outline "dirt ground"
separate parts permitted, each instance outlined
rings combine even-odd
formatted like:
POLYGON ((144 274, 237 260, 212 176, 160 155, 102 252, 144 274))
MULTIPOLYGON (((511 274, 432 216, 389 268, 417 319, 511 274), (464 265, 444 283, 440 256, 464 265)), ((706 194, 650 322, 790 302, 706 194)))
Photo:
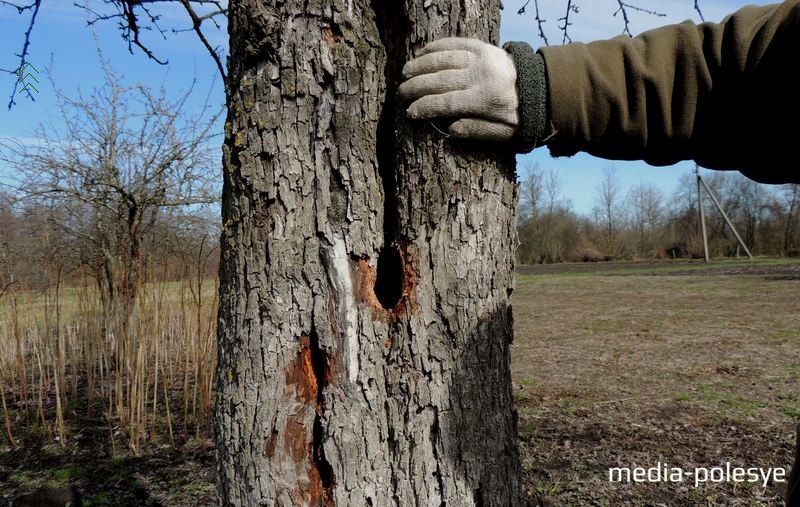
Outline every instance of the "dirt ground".
POLYGON ((15 435, 22 447, 16 451, 0 446, 0 505, 5 505, 19 495, 44 490, 51 490, 73 486, 79 490, 84 507, 185 506, 215 506, 215 481, 212 442, 208 439, 191 439, 174 448, 165 444, 148 447, 137 457, 126 450, 124 439, 101 419, 93 419, 80 416, 81 411, 76 410, 68 424, 67 444, 63 449, 54 438, 37 428, 18 429, 15 435), (111 446, 111 433, 115 433, 115 448, 111 446))
MULTIPOLYGON (((713 263, 616 263, 521 267, 513 297, 516 337, 513 347, 514 389, 518 404, 520 447, 526 490, 531 505, 648 506, 719 505, 782 506, 783 484, 711 483, 696 487, 690 478, 681 483, 610 483, 608 467, 655 467, 658 463, 687 470, 729 464, 733 467, 790 468, 795 425, 800 416, 800 260, 713 263)), ((16 430, 23 449, 11 452, 0 429, 0 503, 42 486, 57 487, 76 484, 87 506, 214 505, 213 447, 208 439, 189 439, 177 449, 157 444, 136 458, 128 454, 118 434, 114 450, 109 443, 114 432, 103 420, 84 417, 85 407, 75 407, 64 449, 50 436, 32 428, 16 430)))
POLYGON ((526 491, 533 505, 747 505, 783 505, 784 484, 714 483, 695 485, 694 480, 653 483, 609 483, 609 467, 679 467, 686 471, 716 467, 791 467, 795 425, 800 416, 800 262, 758 261, 751 263, 730 262, 711 265, 658 263, 569 267, 522 267, 514 297, 516 339, 512 353, 526 491))

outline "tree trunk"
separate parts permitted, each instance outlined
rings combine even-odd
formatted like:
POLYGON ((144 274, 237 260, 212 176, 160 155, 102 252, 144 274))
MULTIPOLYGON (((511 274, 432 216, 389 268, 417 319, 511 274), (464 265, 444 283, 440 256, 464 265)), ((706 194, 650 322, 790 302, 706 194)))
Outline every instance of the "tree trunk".
POLYGON ((449 141, 432 124, 408 122, 395 97, 403 63, 428 42, 446 36, 470 36, 497 43, 500 0, 423 1, 351 0, 237 0, 230 3, 229 111, 224 152, 223 221, 215 426, 220 500, 223 505, 519 505, 520 474, 510 373, 511 313, 517 192, 513 154, 449 141))

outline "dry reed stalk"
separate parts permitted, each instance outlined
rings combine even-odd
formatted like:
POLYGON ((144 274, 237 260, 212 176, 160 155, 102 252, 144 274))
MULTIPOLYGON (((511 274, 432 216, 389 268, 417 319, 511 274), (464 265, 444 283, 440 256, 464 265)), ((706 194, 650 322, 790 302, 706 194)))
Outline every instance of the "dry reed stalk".
POLYGON ((57 367, 54 367, 54 377, 56 382, 55 395, 56 404, 55 409, 55 419, 54 423, 56 431, 58 435, 58 440, 61 447, 65 447, 65 439, 64 422, 63 409, 60 390, 58 387, 59 381, 57 367))
POLYGON ((164 389, 164 393, 166 413, 166 419, 168 428, 168 432, 171 446, 175 447, 175 442, 172 424, 171 417, 168 393, 167 384, 163 382, 164 389))
POLYGON ((41 354, 36 346, 34 344, 35 355, 39 373, 39 385, 37 403, 37 420, 40 420, 43 428, 47 429, 47 424, 44 412, 44 387, 45 373, 41 354))
POLYGON ((18 447, 15 439, 14 438, 11 425, 11 421, 6 401, 5 392, 5 385, 2 374, 0 377, 0 399, 2 402, 3 413, 7 436, 10 444, 13 449, 17 449, 18 447))

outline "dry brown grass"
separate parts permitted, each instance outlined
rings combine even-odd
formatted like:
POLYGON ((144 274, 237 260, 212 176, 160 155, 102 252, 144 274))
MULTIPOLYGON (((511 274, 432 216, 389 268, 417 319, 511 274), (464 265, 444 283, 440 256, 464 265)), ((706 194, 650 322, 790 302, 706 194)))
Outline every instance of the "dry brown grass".
POLYGON ((109 506, 176 505, 210 505, 214 500, 213 449, 210 444, 213 377, 216 357, 215 329, 217 301, 216 281, 196 277, 179 282, 148 283, 138 287, 136 302, 128 318, 104 312, 96 290, 83 284, 64 289, 55 286, 43 292, 23 291, 6 293, 0 304, 0 455, 0 502, 42 487, 78 486, 86 505, 109 506))
POLYGON ((134 455, 154 439, 166 438, 170 444, 210 434, 211 393, 215 360, 216 287, 214 281, 195 281, 148 283, 139 288, 135 305, 129 317, 104 314, 96 289, 82 285, 64 289, 57 287, 41 292, 10 292, 5 295, 0 314, 0 390, 2 394, 3 438, 13 449, 20 445, 14 437, 15 426, 22 426, 29 430, 32 421, 63 446, 67 445, 66 429, 71 418, 102 416, 108 427, 109 443, 116 445, 114 435, 122 435, 124 443, 134 455))

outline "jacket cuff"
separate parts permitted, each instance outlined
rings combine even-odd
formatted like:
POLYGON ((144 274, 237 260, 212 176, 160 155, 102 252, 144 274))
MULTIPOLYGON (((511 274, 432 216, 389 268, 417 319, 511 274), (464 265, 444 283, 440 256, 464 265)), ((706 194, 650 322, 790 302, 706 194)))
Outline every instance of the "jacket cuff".
POLYGON ((519 128, 512 142, 517 152, 526 153, 536 148, 544 137, 548 118, 547 103, 547 88, 545 64, 543 57, 524 42, 508 42, 503 47, 511 56, 515 64, 517 75, 517 86, 519 106, 519 128))

